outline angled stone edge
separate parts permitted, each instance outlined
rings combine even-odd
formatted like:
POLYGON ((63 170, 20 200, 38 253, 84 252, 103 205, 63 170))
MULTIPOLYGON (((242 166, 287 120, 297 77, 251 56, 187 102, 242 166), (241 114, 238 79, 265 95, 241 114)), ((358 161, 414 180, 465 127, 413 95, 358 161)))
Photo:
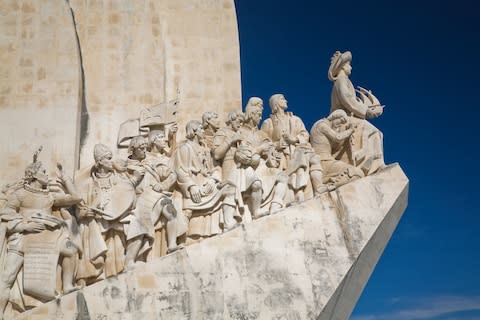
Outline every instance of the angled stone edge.
POLYGON ((408 204, 408 193, 409 187, 408 180, 405 176, 406 183, 404 188, 387 214, 356 259, 354 263, 317 319, 318 320, 343 319, 349 319, 352 312, 366 284, 389 241, 408 204))
POLYGON ((251 319, 347 319, 407 205, 408 180, 397 163, 374 175, 355 181, 319 198, 310 200, 288 208, 272 216, 267 216, 222 235, 195 244, 175 253, 136 267, 130 271, 108 279, 19 315, 18 319, 251 319))

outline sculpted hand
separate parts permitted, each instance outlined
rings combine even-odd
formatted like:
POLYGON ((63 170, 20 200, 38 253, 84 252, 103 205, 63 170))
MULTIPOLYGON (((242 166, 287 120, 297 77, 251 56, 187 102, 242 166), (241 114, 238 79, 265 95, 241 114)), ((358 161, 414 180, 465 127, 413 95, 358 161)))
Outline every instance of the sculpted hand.
POLYGON ((234 144, 242 140, 242 136, 238 133, 236 133, 232 136, 230 144, 234 144))
POLYGON ((190 196, 193 202, 197 203, 201 202, 201 194, 199 186, 195 185, 193 185, 189 188, 190 196))
POLYGON ((364 159, 366 155, 364 150, 362 149, 354 153, 354 157, 355 161, 360 161, 364 159))
POLYGON ((375 106, 371 106, 367 109, 366 116, 368 119, 375 118, 379 117, 383 112, 383 106, 377 105, 375 106))
POLYGON ((213 192, 215 190, 216 186, 216 181, 212 179, 209 179, 205 185, 205 190, 207 194, 209 194, 213 192))
POLYGON ((63 167, 63 165, 59 163, 57 163, 57 176, 56 181, 61 184, 64 185, 65 185, 65 182, 68 178, 65 174, 63 167))
POLYGON ((64 178, 64 172, 62 164, 58 163, 57 164, 57 175, 60 180, 63 180, 64 178))
POLYGON ((145 170, 144 168, 139 166, 135 166, 133 169, 133 173, 134 177, 136 177, 138 179, 142 178, 145 174, 145 170))
POLYGON ((262 154, 266 152, 272 148, 273 146, 273 144, 269 142, 265 142, 261 144, 258 151, 260 151, 257 153, 262 154))
POLYGON ((31 221, 33 222, 28 222, 24 227, 24 231, 38 233, 44 230, 45 230, 45 226, 41 223, 31 221))
POLYGON ((295 137, 289 134, 285 133, 283 135, 284 140, 289 144, 294 144, 298 142, 298 139, 295 137))
POLYGON ((161 183, 157 183, 152 187, 154 191, 158 192, 162 192, 164 188, 163 189, 163 184, 161 183))

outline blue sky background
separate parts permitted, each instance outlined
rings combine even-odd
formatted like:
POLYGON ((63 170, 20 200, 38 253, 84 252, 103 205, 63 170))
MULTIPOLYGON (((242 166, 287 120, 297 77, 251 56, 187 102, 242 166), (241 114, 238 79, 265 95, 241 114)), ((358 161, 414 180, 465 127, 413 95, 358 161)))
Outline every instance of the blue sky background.
MULTIPOLYGON (((351 319, 358 320, 386 320, 429 319, 433 320, 480 319, 480 243, 478 230, 480 226, 479 193, 479 133, 480 107, 479 102, 480 12, 474 1, 460 0, 443 3, 438 1, 400 1, 236 0, 240 37, 244 105, 249 96, 260 96, 266 102, 272 93, 284 93, 289 103, 289 109, 302 118, 309 130, 315 121, 329 115, 331 83, 327 77, 330 58, 335 50, 353 51, 352 83, 371 89, 386 107, 384 114, 373 122, 384 134, 385 159, 387 163, 399 162, 410 179, 409 206, 362 295, 351 319)), ((270 113, 266 106, 264 116, 270 113)))

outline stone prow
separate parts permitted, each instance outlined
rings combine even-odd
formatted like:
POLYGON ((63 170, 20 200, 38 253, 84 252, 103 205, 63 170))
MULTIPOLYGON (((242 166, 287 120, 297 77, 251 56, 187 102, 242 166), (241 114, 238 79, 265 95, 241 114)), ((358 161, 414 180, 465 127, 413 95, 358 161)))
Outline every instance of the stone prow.
POLYGON ((354 181, 322 196, 287 208, 276 214, 262 218, 221 235, 189 246, 184 249, 145 264, 138 264, 131 270, 95 284, 19 315, 18 319, 297 319, 347 319, 406 207, 408 195, 408 180, 397 163, 371 176, 354 181))

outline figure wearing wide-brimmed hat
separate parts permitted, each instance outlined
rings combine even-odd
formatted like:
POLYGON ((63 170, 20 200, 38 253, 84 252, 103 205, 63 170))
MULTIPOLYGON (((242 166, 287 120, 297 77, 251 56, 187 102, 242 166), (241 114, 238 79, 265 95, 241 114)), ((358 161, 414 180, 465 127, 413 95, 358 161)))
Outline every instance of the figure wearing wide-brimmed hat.
POLYGON ((355 166, 361 168, 366 175, 372 174, 384 167, 383 152, 383 137, 381 132, 365 119, 378 118, 383 112, 383 106, 370 90, 359 87, 356 90, 349 78, 352 70, 351 64, 352 58, 352 54, 348 51, 344 52, 336 51, 332 57, 330 67, 328 71, 328 77, 333 83, 331 98, 331 108, 330 112, 337 110, 344 110, 348 115, 352 117, 351 122, 356 128, 355 132, 351 139, 352 151, 350 155, 350 159, 345 159, 355 166))

